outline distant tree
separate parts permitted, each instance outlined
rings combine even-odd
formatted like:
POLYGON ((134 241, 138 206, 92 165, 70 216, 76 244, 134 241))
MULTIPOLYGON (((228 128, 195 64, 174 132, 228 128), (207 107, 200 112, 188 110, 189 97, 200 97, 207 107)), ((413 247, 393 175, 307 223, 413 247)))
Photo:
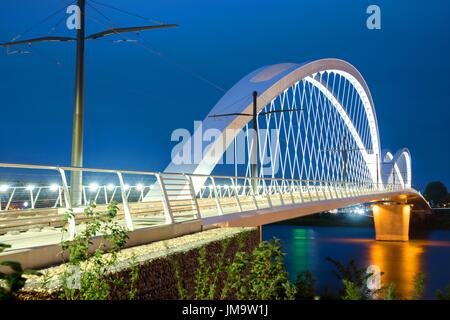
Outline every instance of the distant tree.
POLYGON ((447 208, 448 207, 450 206, 450 193, 448 193, 446 197, 445 197, 443 202, 447 208))
POLYGON ((447 188, 446 187, 442 182, 438 181, 435 181, 428 183, 425 189, 425 194, 424 194, 427 200, 430 201, 433 206, 438 206, 442 205, 445 201, 448 194, 447 188))

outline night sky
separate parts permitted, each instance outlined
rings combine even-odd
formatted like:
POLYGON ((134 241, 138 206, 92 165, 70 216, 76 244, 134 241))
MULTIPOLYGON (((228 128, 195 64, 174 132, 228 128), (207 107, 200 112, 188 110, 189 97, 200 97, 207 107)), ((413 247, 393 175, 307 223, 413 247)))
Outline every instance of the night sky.
MULTIPOLYGON (((113 38, 86 42, 86 64, 84 165, 88 167, 149 170, 163 170, 170 161, 170 152, 175 143, 170 141, 171 132, 177 128, 193 129, 193 120, 202 120, 227 89, 248 73, 264 65, 285 62, 299 62, 328 57, 344 59, 354 65, 364 76, 372 93, 377 113, 382 148, 390 148, 393 152, 404 146, 410 149, 413 161, 413 185, 421 189, 431 180, 442 180, 450 187, 450 149, 448 145, 450 134, 450 42, 450 4, 449 0, 381 1, 347 0, 323 1, 163 0, 100 0, 87 7, 87 35, 112 27, 150 24, 150 20, 179 24, 180 28, 149 31, 126 37, 138 39, 138 43, 112 43, 113 38), (366 29, 366 7, 374 3, 381 7, 382 30, 366 29), (151 19, 145 20, 103 6, 97 3, 106 3, 151 19)), ((22 46, 15 49, 30 51, 30 54, 7 54, 6 49, 0 49, 0 95, 1 99, 0 162, 63 165, 70 165, 74 81, 75 43, 39 43, 30 47, 22 46)), ((63 10, 30 30, 37 23, 71 1, 65 0, 2 0, 0 14, 0 42, 10 41, 20 33, 25 38, 49 35, 75 36, 75 31, 66 30, 63 10)))

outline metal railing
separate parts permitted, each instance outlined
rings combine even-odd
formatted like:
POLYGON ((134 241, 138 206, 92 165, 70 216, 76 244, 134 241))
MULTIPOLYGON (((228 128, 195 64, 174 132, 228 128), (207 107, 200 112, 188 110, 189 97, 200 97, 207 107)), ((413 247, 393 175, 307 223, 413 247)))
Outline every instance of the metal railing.
MULTIPOLYGON (((26 215, 40 210, 47 214, 60 215, 61 211, 74 210, 75 218, 69 218, 69 233, 71 238, 77 233, 77 208, 72 208, 70 189, 67 177, 69 172, 78 171, 83 172, 83 180, 90 183, 82 187, 82 197, 84 205, 94 202, 100 207, 114 201, 119 203, 120 211, 128 230, 135 230, 137 217, 147 215, 155 217, 160 216, 162 223, 171 223, 210 216, 318 201, 353 197, 375 193, 404 189, 403 185, 384 185, 367 182, 350 182, 241 177, 233 176, 202 175, 102 169, 13 164, 0 163, 0 220, 4 214, 9 214, 13 220, 12 213, 23 211, 26 215), (29 181, 24 185, 24 175, 29 181)), ((45 217, 37 216, 35 219, 45 220, 45 217)))

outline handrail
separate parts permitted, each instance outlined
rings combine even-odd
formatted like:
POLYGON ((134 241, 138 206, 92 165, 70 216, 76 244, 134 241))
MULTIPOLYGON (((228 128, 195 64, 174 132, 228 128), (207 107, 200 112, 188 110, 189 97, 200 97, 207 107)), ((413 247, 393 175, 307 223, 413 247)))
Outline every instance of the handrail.
MULTIPOLYGON (((165 224, 177 223, 175 214, 179 212, 181 217, 190 214, 193 218, 201 221, 204 215, 202 210, 206 210, 208 214, 225 215, 230 212, 241 212, 308 202, 355 197, 376 192, 387 192, 406 188, 400 184, 383 184, 366 181, 336 181, 266 177, 255 177, 214 175, 142 171, 134 170, 122 170, 22 164, 0 163, 0 168, 13 169, 22 169, 53 170, 59 173, 62 185, 48 186, 44 185, 30 186, 9 186, 0 190, 0 212, 15 212, 17 208, 17 203, 23 202, 21 209, 59 208, 64 207, 68 210, 74 210, 79 208, 73 208, 70 199, 70 188, 66 180, 66 172, 71 171, 114 174, 119 180, 119 185, 96 184, 95 190, 91 190, 90 186, 82 186, 82 194, 85 205, 91 201, 105 205, 118 198, 122 206, 126 225, 129 230, 135 230, 133 217, 134 203, 143 203, 147 202, 154 207, 160 202, 161 209, 155 209, 163 213, 165 224), (154 180, 133 186, 125 184, 125 179, 132 175, 140 175, 153 176, 154 180), (192 181, 195 177, 204 179, 203 186, 196 190, 192 181), (139 191, 139 197, 129 195, 134 189, 139 191), (31 207, 25 206, 25 202, 30 203, 31 207), (220 184, 225 179, 225 185, 220 184), (2 206, 3 201, 7 206, 2 206)), ((75 217, 69 216, 69 237, 74 237, 76 233, 76 222, 75 217)))
MULTIPOLYGON (((30 169, 51 170, 59 170, 59 169, 71 171, 79 171, 103 173, 115 173, 119 172, 123 174, 159 175, 157 174, 168 175, 188 175, 194 177, 211 177, 219 179, 227 179, 231 178, 238 179, 246 179, 270 181, 282 181, 299 182, 297 181, 319 183, 328 182, 347 184, 354 184, 367 183, 373 185, 384 185, 383 183, 363 182, 355 182, 340 180, 327 180, 305 179, 280 178, 264 177, 251 177, 231 175, 230 176, 218 175, 195 174, 187 173, 165 172, 151 171, 129 170, 108 169, 98 168, 79 167, 63 166, 50 166, 44 165, 22 164, 4 163, 0 163, 0 168, 30 169)), ((400 184, 389 184, 392 185, 402 185, 400 184)))

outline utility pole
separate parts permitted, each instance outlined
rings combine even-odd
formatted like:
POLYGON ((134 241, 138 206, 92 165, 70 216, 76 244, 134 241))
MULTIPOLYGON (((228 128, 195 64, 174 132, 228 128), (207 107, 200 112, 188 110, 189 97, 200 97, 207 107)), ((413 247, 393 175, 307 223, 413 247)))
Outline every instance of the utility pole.
POLYGON ((265 115, 273 113, 292 112, 297 111, 301 111, 304 109, 295 109, 275 110, 264 112, 258 112, 257 102, 258 92, 253 90, 252 95, 252 114, 244 113, 237 113, 219 114, 208 116, 214 118, 224 117, 229 116, 243 116, 252 117, 253 140, 252 157, 251 173, 252 181, 252 189, 256 195, 258 191, 257 189, 258 183, 257 179, 259 176, 258 170, 259 166, 259 145, 258 122, 258 115, 265 115))
POLYGON ((392 170, 393 184, 394 189, 395 187, 395 163, 392 164, 393 168, 392 170))
MULTIPOLYGON (((342 156, 343 167, 342 170, 343 176, 343 180, 344 184, 347 184, 348 180, 348 168, 347 170, 348 162, 348 155, 350 151, 356 151, 366 150, 368 149, 354 148, 351 149, 347 148, 347 138, 344 134, 342 141, 342 147, 338 149, 333 149, 321 150, 324 152, 340 152, 342 156)), ((377 182, 378 180, 378 168, 377 170, 377 182)))
MULTIPOLYGON (((73 123, 72 142, 72 150, 71 167, 83 167, 83 137, 84 93, 84 53, 85 31, 85 0, 78 0, 78 5, 80 12, 80 27, 77 31, 76 56, 75 86, 73 123)), ((73 206, 80 206, 82 201, 82 171, 72 171, 70 180, 71 186, 71 198, 73 206)))
POLYGON ((376 158, 376 165, 377 181, 376 179, 377 183, 377 188, 379 188, 379 175, 380 159, 378 157, 378 153, 375 154, 376 158))
POLYGON ((257 91, 252 91, 253 105, 252 120, 253 132, 253 145, 252 152, 253 150, 252 161, 252 187, 255 193, 257 193, 257 187, 258 183, 257 178, 259 177, 258 173, 259 157, 259 143, 258 124, 257 101, 257 91))
MULTIPOLYGON (((75 81, 74 110, 72 140, 72 147, 71 166, 81 168, 83 165, 83 132, 84 110, 84 50, 85 40, 93 40, 107 36, 130 32, 136 32, 145 30, 176 27, 176 24, 168 24, 150 25, 119 28, 110 28, 100 32, 85 37, 86 0, 77 0, 77 4, 79 11, 79 24, 77 27, 77 34, 76 38, 70 37, 48 36, 10 42, 4 43, 0 43, 0 46, 9 48, 11 46, 23 44, 31 45, 31 43, 40 42, 71 42, 76 41, 76 58, 75 81)), ((70 192, 72 204, 74 207, 82 205, 82 171, 72 171, 70 180, 71 188, 70 192)))
POLYGON ((347 149, 346 138, 344 135, 343 142, 342 154, 343 158, 343 179, 345 184, 347 184, 348 176, 347 168, 348 156, 347 149))

